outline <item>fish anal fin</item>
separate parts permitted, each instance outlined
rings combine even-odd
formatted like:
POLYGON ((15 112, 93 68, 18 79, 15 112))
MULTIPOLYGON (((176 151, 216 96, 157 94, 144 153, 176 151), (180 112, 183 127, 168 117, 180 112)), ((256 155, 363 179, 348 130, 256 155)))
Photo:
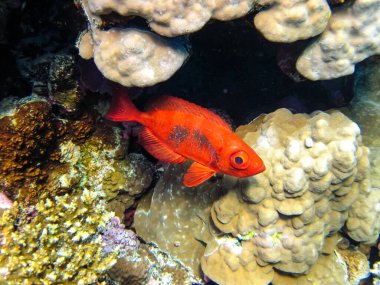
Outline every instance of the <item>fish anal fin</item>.
POLYGON ((226 128, 230 129, 230 125, 223 119, 215 113, 207 109, 177 97, 169 96, 161 96, 152 101, 146 109, 146 111, 164 110, 171 111, 175 111, 182 112, 202 117, 207 120, 213 122, 226 128))
POLYGON ((194 187, 202 183, 212 177, 216 172, 216 171, 203 165, 196 162, 194 162, 190 167, 184 176, 183 184, 187 187, 194 187))
POLYGON ((153 156, 162 162, 166 162, 174 164, 179 164, 185 162, 186 158, 176 153, 172 150, 163 142, 152 133, 148 128, 144 127, 139 134, 139 139, 142 146, 153 156))

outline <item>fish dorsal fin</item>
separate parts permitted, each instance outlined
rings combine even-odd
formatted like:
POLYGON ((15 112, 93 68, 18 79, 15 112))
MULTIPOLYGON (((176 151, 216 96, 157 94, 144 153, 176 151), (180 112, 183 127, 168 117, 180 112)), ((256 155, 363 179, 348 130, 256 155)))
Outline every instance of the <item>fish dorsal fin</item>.
POLYGON ((223 119, 218 115, 211 111, 195 104, 187 101, 183 99, 171 96, 161 96, 151 102, 146 109, 146 111, 165 110, 174 111, 178 111, 191 114, 202 117, 219 125, 227 128, 231 129, 230 125, 223 119))
POLYGON ((139 132, 139 139, 142 146, 153 156, 162 162, 166 162, 174 164, 179 164, 185 162, 186 158, 178 154, 173 151, 163 142, 158 138, 148 129, 145 127, 139 132))
POLYGON ((186 173, 183 182, 184 186, 189 187, 194 187, 209 179, 211 177, 217 172, 208 167, 203 165, 196 162, 194 162, 190 167, 186 173))

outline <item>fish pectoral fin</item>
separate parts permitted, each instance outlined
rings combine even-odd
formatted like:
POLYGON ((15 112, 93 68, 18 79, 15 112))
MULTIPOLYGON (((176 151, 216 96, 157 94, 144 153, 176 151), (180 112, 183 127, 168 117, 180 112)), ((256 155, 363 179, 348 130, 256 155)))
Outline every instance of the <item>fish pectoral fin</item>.
POLYGON ((190 167, 186 173, 183 182, 184 186, 189 187, 194 187, 209 179, 211 177, 216 173, 216 171, 208 167, 203 165, 196 162, 194 162, 190 167))
POLYGON ((185 162, 186 158, 176 153, 172 150, 163 142, 158 138, 148 129, 144 127, 139 134, 140 144, 153 156, 162 162, 166 162, 174 164, 179 164, 185 162))

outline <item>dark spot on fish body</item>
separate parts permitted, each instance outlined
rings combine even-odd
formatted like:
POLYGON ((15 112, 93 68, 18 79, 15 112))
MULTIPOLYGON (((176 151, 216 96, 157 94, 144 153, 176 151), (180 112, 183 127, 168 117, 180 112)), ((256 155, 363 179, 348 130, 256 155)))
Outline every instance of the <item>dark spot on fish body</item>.
POLYGON ((207 151, 207 152, 211 157, 212 161, 217 161, 218 157, 213 146, 208 139, 201 131, 196 129, 192 133, 192 142, 193 140, 195 144, 195 148, 199 150, 200 152, 203 151, 207 151))
POLYGON ((188 128, 178 125, 174 127, 169 134, 168 139, 174 143, 176 148, 178 148, 181 143, 186 140, 189 136, 189 132, 188 128))
POLYGON ((194 139, 194 141, 198 143, 199 147, 203 148, 205 147, 207 148, 211 146, 210 142, 209 141, 205 135, 203 134, 198 130, 194 130, 192 134, 192 136, 194 139))

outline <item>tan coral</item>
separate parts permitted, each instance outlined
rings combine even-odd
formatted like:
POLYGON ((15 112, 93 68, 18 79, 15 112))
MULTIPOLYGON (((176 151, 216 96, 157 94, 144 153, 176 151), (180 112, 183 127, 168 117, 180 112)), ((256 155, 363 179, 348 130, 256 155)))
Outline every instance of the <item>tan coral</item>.
POLYGON ((125 86, 138 86, 140 87, 153 85, 161 81, 165 81, 173 75, 175 71, 181 67, 188 55, 184 45, 179 44, 163 39, 152 33, 136 29, 120 29, 114 28, 107 31, 93 30, 94 60, 98 68, 106 78, 119 83, 125 86))
MULTIPOLYGON (((256 150, 265 162, 267 169, 263 174, 241 181, 223 197, 214 203, 211 213, 214 224, 223 232, 231 235, 236 241, 249 239, 255 246, 250 249, 241 248, 245 254, 254 256, 259 266, 270 265, 281 271, 299 274, 306 273, 317 261, 320 256, 327 236, 340 230, 347 221, 348 235, 361 242, 373 242, 380 229, 376 221, 379 214, 378 200, 371 197, 378 197, 377 191, 370 186, 368 172, 368 149, 361 145, 360 131, 357 125, 339 112, 328 114, 319 111, 311 116, 300 114, 294 115, 283 108, 249 125, 238 128, 237 133, 256 150), (260 193, 259 198, 255 197, 256 190, 260 193)), ((212 251, 215 255, 219 254, 213 241, 207 252, 212 251)), ((216 275, 217 280, 222 279, 216 275)))
POLYGON ((360 242, 371 243, 380 230, 377 222, 380 209, 374 199, 378 192, 371 188, 368 169, 368 150, 361 142, 360 130, 356 124, 339 112, 326 113, 318 112, 311 115, 300 114, 294 115, 283 108, 271 114, 260 117, 251 124, 237 128, 237 133, 264 158, 267 170, 263 173, 250 178, 237 180, 230 177, 214 181, 207 181, 195 189, 184 189, 181 178, 187 166, 172 166, 166 169, 152 196, 145 197, 137 210, 135 217, 136 228, 146 241, 154 242, 188 266, 193 268, 199 265, 199 253, 202 248, 200 241, 207 244, 201 262, 203 273, 218 283, 227 285, 240 283, 269 284, 273 277, 279 285, 285 279, 292 284, 305 284, 309 280, 316 284, 322 280, 329 284, 346 284, 346 275, 334 252, 338 238, 337 232, 346 230, 349 235, 360 242), (359 226, 351 227, 350 223, 357 225, 359 219, 359 226), (360 211, 361 207, 369 210, 360 211))
POLYGON ((309 0, 295 1, 267 0, 261 0, 257 3, 266 7, 256 15, 254 19, 255 27, 269 40, 275 42, 293 42, 298 40, 305 39, 315 36, 323 32, 327 25, 331 13, 329 7, 329 6, 325 0, 309 0))
POLYGON ((241 244, 234 239, 224 238, 220 238, 218 241, 219 245, 216 251, 209 255, 202 257, 201 263, 203 272, 214 281, 221 285, 228 284, 266 285, 270 283, 274 275, 274 271, 271 266, 261 266, 257 264, 253 256, 246 253, 248 253, 253 251, 254 244, 250 241, 242 241, 241 244))
POLYGON ((328 26, 319 39, 309 46, 298 59, 296 65, 297 69, 302 75, 311 80, 323 80, 330 79, 352 74, 355 69, 355 64, 374 54, 380 54, 380 16, 380 0, 356 0, 352 5, 348 5, 334 12, 330 19, 328 26))
POLYGON ((126 0, 122 1, 110 0, 88 0, 88 5, 91 13, 98 16, 115 12, 123 16, 138 15, 146 18, 149 22, 149 26, 156 32, 162 35, 171 37, 194 32, 202 28, 209 19, 213 18, 223 20, 229 20, 240 17, 248 13, 253 8, 253 2, 248 0, 240 0, 236 1, 226 0, 219 0, 215 1, 211 0, 202 1, 198 0, 185 0, 177 1, 171 0, 167 1, 157 0, 152 1, 136 0, 126 0))
POLYGON ((340 263, 335 254, 330 254, 328 255, 321 255, 316 263, 311 268, 307 275, 301 276, 292 276, 280 274, 276 274, 272 282, 273 285, 315 285, 326 284, 343 285, 347 284, 347 277, 343 267, 340 263))

